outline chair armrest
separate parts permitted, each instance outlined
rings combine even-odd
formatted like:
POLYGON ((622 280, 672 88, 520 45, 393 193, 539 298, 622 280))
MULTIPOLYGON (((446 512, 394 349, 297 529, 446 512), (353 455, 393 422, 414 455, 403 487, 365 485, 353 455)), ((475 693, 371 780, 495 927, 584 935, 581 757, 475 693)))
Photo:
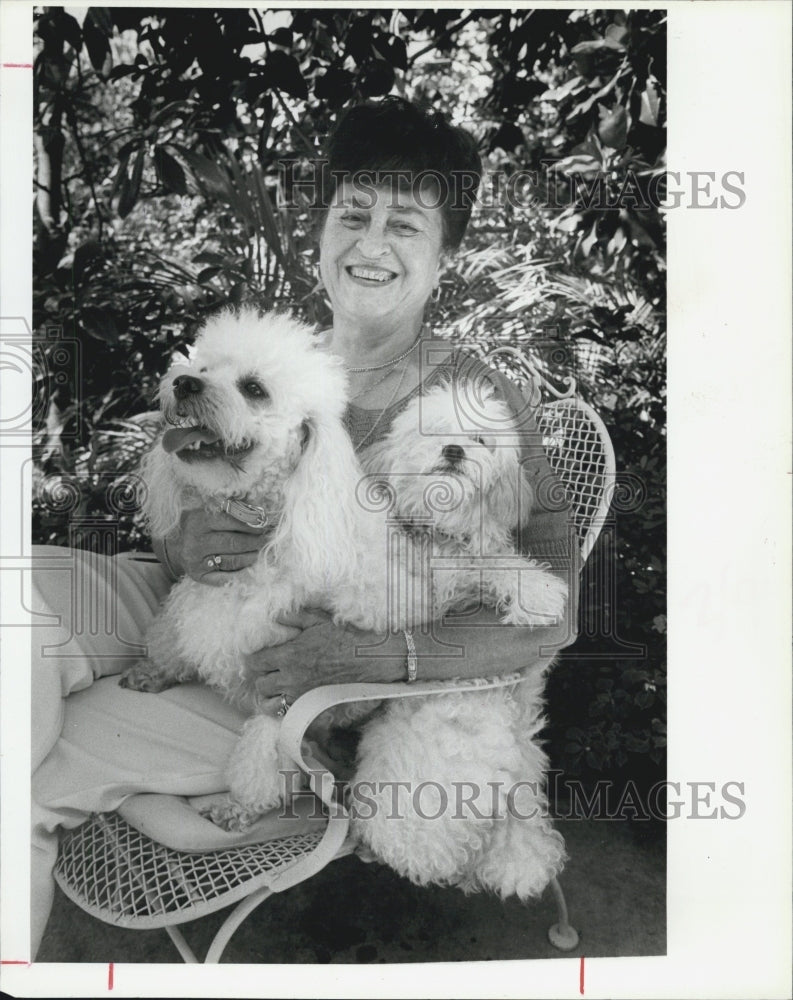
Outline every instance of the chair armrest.
MULTIPOLYGON (((305 756, 302 749, 302 743, 307 729, 313 720, 323 712, 337 705, 357 701, 376 701, 396 698, 421 696, 463 690, 479 690, 504 686, 517 683, 522 679, 522 674, 511 674, 507 676, 488 679, 406 683, 352 683, 328 685, 316 688, 300 696, 289 709, 282 722, 279 737, 279 750, 304 770, 312 770, 316 764, 314 760, 305 756)), ((325 796, 319 788, 314 790, 326 801, 325 796)))

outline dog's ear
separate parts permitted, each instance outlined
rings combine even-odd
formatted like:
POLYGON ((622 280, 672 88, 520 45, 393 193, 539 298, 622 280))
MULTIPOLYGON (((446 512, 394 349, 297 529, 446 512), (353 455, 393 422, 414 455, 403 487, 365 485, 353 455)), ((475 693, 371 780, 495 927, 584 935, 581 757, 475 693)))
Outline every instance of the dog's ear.
POLYGON ((153 447, 144 457, 140 467, 141 479, 139 494, 143 514, 152 537, 162 538, 169 534, 179 525, 183 502, 183 491, 174 481, 172 464, 158 439, 153 447))
POLYGON ((321 414, 315 414, 302 424, 302 455, 295 470, 286 483, 283 515, 273 540, 273 550, 289 561, 290 567, 309 589, 327 587, 352 578, 355 571, 356 528, 359 518, 355 490, 361 477, 361 471, 348 435, 340 420, 321 414))
POLYGON ((523 468, 518 461, 517 451, 510 448, 510 460, 506 462, 499 475, 495 479, 492 487, 488 494, 488 504, 493 515, 501 523, 514 530, 528 523, 534 503, 534 492, 523 468))

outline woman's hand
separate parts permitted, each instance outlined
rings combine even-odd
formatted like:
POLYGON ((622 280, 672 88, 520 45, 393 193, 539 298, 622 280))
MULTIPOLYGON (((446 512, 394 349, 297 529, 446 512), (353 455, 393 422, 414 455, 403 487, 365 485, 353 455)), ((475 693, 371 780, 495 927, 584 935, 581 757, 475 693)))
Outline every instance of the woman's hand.
POLYGON ((218 586, 228 582, 228 574, 251 566, 256 560, 270 533, 270 528, 253 528, 223 512, 211 513, 201 509, 184 510, 181 518, 179 535, 167 540, 168 559, 176 567, 198 582, 218 586), (215 559, 220 556, 220 563, 210 568, 208 561, 211 557, 215 559))
POLYGON ((306 610, 280 616, 279 623, 301 630, 296 637, 280 645, 263 649, 246 657, 246 675, 255 688, 257 699, 277 698, 283 694, 291 705, 300 695, 319 686, 336 683, 397 681, 404 678, 404 657, 399 655, 361 655, 364 651, 381 654, 387 652, 383 636, 378 633, 361 631, 350 626, 335 626, 327 612, 315 609, 306 610))

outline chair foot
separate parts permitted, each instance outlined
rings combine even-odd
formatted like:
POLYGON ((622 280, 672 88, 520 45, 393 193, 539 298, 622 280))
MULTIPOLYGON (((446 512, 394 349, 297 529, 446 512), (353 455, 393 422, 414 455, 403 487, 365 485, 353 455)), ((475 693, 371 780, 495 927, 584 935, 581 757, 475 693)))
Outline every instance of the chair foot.
POLYGON ((579 942, 579 935, 569 922, 566 903, 563 892, 557 879, 553 878, 549 884, 556 904, 558 921, 548 929, 548 937, 551 944, 559 950, 568 951, 575 949, 579 942))
POLYGON ((556 948, 563 951, 569 951, 574 949, 578 946, 579 940, 578 932, 569 924, 556 923, 549 928, 548 937, 551 944, 556 948))

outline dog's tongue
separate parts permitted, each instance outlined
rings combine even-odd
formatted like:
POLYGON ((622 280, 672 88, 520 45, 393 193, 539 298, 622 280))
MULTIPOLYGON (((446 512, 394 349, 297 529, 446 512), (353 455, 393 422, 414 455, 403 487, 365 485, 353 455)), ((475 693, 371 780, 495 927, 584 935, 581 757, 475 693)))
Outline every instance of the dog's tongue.
POLYGON ((163 434, 162 445, 165 451, 170 453, 177 452, 196 442, 201 442, 210 444, 219 440, 218 435, 207 429, 199 427, 190 427, 186 428, 170 428, 163 434))

